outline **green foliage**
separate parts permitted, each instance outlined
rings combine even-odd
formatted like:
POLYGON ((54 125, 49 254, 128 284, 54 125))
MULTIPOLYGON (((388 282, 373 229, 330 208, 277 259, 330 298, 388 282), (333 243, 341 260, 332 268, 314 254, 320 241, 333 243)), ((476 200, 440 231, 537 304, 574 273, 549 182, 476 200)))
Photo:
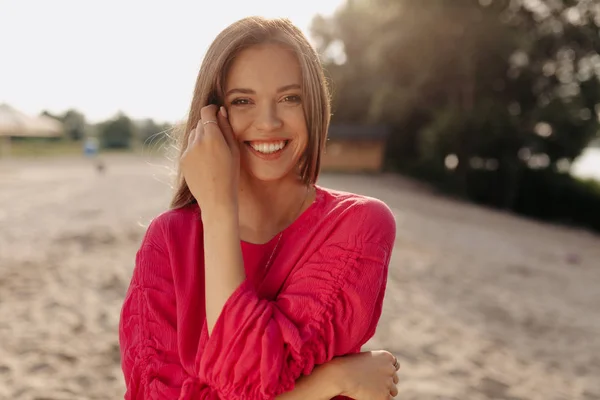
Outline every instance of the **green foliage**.
POLYGON ((71 108, 62 115, 54 115, 47 111, 44 111, 40 114, 54 119, 55 119, 63 123, 66 132, 66 137, 74 141, 78 141, 84 138, 86 133, 86 121, 85 116, 81 113, 71 108))
POLYGON ((318 17, 313 21, 312 32, 333 85, 333 121, 347 123, 377 123, 391 125, 395 131, 388 144, 386 164, 427 178, 448 190, 487 204, 528 213, 530 208, 523 206, 523 196, 534 187, 545 193, 552 190, 549 182, 554 178, 585 202, 595 194, 583 195, 578 184, 567 184, 558 172, 563 164, 573 161, 592 140, 598 137, 598 117, 600 97, 600 10, 592 2, 584 0, 527 2, 512 0, 481 1, 477 0, 351 0, 329 18, 318 17), (546 162, 533 172, 527 158, 542 156, 546 162), (458 166, 450 172, 444 163, 450 154, 458 158, 458 166), (537 186, 530 182, 536 179, 542 180, 537 186))
POLYGON ((67 136, 72 140, 77 141, 81 140, 85 137, 86 127, 86 121, 84 115, 76 111, 71 109, 64 114, 61 119, 65 127, 67 136))
POLYGON ((167 123, 160 124, 151 119, 145 119, 137 124, 137 135, 139 143, 145 148, 154 149, 163 146, 167 140, 167 135, 171 127, 171 125, 167 123))
POLYGON ((578 180, 567 174, 559 174, 548 170, 544 171, 527 170, 523 176, 522 187, 517 198, 515 199, 514 210, 520 213, 542 219, 563 223, 583 226, 600 231, 600 190, 600 183, 592 180, 578 180))
POLYGON ((99 127, 99 137, 102 148, 109 149, 131 149, 133 145, 133 140, 136 134, 135 126, 129 118, 123 114, 118 114, 114 119, 101 123, 99 127))
POLYGON ((56 115, 44 110, 41 115, 61 121, 65 126, 68 134, 64 137, 37 138, 23 137, 15 137, 11 139, 11 156, 23 157, 36 156, 55 156, 81 154, 84 146, 80 139, 87 138, 97 139, 102 149, 112 151, 136 151, 141 150, 145 155, 149 152, 160 154, 164 153, 169 143, 169 135, 173 126, 168 123, 158 123, 149 118, 141 121, 133 121, 123 113, 118 113, 115 117, 93 125, 88 125, 84 115, 74 110, 69 110, 61 115, 56 115))

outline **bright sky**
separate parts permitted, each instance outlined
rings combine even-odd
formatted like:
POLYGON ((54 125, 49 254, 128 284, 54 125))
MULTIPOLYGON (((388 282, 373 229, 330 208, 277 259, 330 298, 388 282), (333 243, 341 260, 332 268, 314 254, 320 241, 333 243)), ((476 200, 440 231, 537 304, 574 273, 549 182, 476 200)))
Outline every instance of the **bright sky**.
POLYGON ((248 15, 289 18, 307 34, 311 19, 316 14, 329 15, 341 4, 342 0, 271 1, 261 0, 241 1, 171 0, 167 1, 111 0, 93 1, 71 0, 0 0, 0 103, 7 103, 21 111, 33 115, 46 109, 59 114, 72 107, 84 113, 89 121, 96 122, 111 117, 119 110, 136 119, 150 117, 158 121, 175 121, 185 118, 199 66, 206 50, 216 35, 229 24, 248 15))

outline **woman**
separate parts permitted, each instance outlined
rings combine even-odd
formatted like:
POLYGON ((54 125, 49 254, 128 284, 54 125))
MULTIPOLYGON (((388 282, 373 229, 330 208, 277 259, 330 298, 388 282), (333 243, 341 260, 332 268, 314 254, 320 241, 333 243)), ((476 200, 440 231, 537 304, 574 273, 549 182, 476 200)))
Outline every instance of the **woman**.
POLYGON ((330 115, 329 98, 318 57, 301 32, 288 21, 246 18, 225 29, 213 42, 200 69, 186 127, 181 138, 180 179, 171 209, 151 222, 136 257, 136 265, 120 318, 120 345, 128 399, 329 399, 339 395, 359 399, 386 399, 396 395, 398 361, 386 351, 360 353, 361 346, 373 335, 381 312, 389 261, 395 237, 395 221, 388 207, 376 199, 326 189, 316 185, 330 115))

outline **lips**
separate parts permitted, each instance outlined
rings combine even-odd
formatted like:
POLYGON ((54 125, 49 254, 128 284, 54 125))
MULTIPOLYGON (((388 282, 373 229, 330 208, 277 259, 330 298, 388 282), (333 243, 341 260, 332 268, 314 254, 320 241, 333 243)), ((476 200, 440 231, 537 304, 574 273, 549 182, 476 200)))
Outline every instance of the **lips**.
POLYGON ((269 154, 274 153, 281 150, 286 146, 289 141, 287 140, 272 140, 270 141, 247 141, 246 143, 250 146, 255 150, 261 153, 265 154, 269 154))
POLYGON ((273 160, 278 158, 282 154, 289 144, 290 140, 285 139, 265 140, 257 141, 245 141, 244 143, 253 154, 260 158, 267 160, 273 160))

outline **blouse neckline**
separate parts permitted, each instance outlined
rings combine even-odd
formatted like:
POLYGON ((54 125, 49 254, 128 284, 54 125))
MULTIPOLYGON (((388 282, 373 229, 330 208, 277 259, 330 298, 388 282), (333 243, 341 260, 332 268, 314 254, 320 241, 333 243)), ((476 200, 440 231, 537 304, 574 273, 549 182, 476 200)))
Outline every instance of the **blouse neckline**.
POLYGON ((270 247, 275 244, 275 242, 279 240, 279 235, 282 234, 282 239, 292 233, 305 224, 305 221, 309 219, 315 212, 315 211, 322 202, 324 195, 324 190, 318 185, 314 184, 315 190, 315 199, 295 220, 282 231, 276 234, 265 243, 254 243, 242 240, 241 241, 243 247, 250 248, 270 247))

